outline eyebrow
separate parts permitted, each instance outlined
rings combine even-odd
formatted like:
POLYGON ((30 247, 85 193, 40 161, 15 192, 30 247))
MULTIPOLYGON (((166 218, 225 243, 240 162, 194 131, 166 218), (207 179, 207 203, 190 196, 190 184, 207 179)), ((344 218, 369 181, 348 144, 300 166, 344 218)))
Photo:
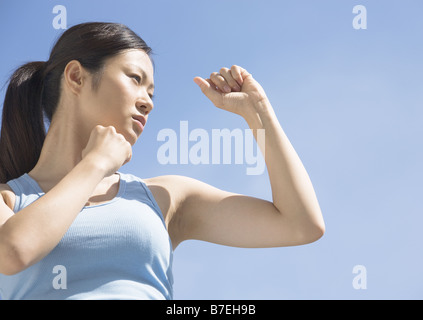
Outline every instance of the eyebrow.
MULTIPOLYGON (((139 71, 144 79, 149 79, 149 78, 146 73, 139 65, 134 64, 130 63, 132 64, 129 64, 129 66, 133 67, 139 70, 139 71)), ((154 89, 155 87, 153 83, 152 82, 148 88, 150 89, 154 89)))

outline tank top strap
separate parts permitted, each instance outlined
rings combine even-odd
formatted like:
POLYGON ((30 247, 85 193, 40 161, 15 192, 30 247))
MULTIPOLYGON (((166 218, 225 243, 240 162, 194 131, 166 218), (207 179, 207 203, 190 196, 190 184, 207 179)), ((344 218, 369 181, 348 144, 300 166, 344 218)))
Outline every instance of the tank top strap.
POLYGON ((160 218, 165 225, 165 220, 162 212, 151 191, 147 185, 144 180, 132 174, 130 174, 119 172, 121 179, 125 181, 126 185, 126 192, 128 196, 150 205, 150 206, 156 213, 160 218))
POLYGON ((31 178, 31 177, 26 173, 21 176, 15 179, 8 181, 7 185, 11 188, 15 195, 15 204, 13 210, 15 213, 27 206, 44 195, 44 193, 39 186, 36 181, 31 178))
MULTIPOLYGON (((15 203, 13 211, 16 213, 41 197, 45 194, 37 182, 26 173, 15 179, 8 181, 7 184, 15 194, 15 203)), ((128 196, 149 204, 164 223, 164 217, 151 191, 148 187, 144 180, 132 174, 118 172, 120 176, 121 184, 126 187, 120 188, 120 192, 128 193, 128 196)), ((116 198, 123 195, 122 194, 118 194, 116 198)))

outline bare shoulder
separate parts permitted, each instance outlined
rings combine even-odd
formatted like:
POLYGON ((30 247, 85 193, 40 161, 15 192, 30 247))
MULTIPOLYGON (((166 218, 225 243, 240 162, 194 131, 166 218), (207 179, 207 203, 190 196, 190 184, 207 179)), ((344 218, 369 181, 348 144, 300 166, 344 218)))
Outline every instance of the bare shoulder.
POLYGON ((185 236, 187 225, 188 210, 186 210, 186 205, 188 199, 196 198, 199 199, 206 195, 210 196, 220 191, 219 190, 203 182, 193 178, 177 175, 164 175, 146 179, 143 179, 146 184, 152 193, 163 214, 174 248, 185 239, 185 236))
POLYGON ((6 184, 0 184, 0 192, 1 198, 0 196, 0 201, 2 201, 12 210, 13 210, 15 202, 15 195, 12 189, 6 184))
POLYGON ((184 182, 183 181, 182 176, 168 175, 164 175, 155 177, 143 179, 146 184, 152 193, 156 201, 160 207, 165 217, 170 218, 169 215, 178 194, 179 193, 175 192, 177 186, 184 182))
POLYGON ((168 184, 173 184, 183 182, 190 182, 200 181, 186 176, 178 175, 161 175, 163 176, 158 176, 145 179, 144 180, 148 186, 148 184, 155 184, 153 183, 168 184))
POLYGON ((166 221, 169 222, 172 218, 179 205, 183 200, 186 196, 186 190, 192 188, 192 185, 199 181, 188 177, 176 175, 164 175, 145 179, 143 179, 146 184, 152 193, 162 212, 164 216, 166 221))
POLYGON ((164 175, 146 179, 143 179, 152 192, 154 196, 162 200, 166 199, 176 205, 178 205, 188 197, 194 196, 209 195, 216 192, 219 193, 225 192, 206 183, 196 179, 185 176, 177 175, 164 175))
POLYGON ((205 183, 199 180, 185 176, 177 175, 165 175, 144 179, 145 182, 149 188, 152 186, 160 186, 167 189, 172 189, 176 188, 180 190, 183 189, 188 189, 197 186, 202 185, 206 185, 205 183))

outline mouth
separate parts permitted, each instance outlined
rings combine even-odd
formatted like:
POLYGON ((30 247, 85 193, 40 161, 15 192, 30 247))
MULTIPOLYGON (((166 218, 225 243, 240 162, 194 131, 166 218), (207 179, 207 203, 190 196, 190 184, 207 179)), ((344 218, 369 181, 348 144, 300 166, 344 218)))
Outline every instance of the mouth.
POLYGON ((133 121, 134 120, 141 130, 141 132, 143 131, 146 123, 146 118, 144 116, 140 115, 134 115, 136 116, 132 116, 133 121))

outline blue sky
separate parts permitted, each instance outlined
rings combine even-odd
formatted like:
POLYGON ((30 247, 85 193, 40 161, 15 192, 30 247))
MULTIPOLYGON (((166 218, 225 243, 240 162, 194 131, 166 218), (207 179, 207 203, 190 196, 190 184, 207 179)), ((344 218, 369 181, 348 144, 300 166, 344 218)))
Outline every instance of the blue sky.
POLYGON ((23 1, 0 1, 0 27, 1 50, 0 79, 2 86, 14 69, 28 61, 47 60, 50 49, 62 31, 53 28, 53 7, 58 4, 66 6, 68 27, 85 21, 107 21, 124 23, 134 30, 153 48, 155 64, 155 108, 140 141, 134 147, 133 160, 121 169, 144 178, 166 174, 187 175, 223 189, 271 200, 271 194, 267 172, 258 176, 245 175, 247 165, 161 165, 157 159, 157 151, 163 142, 156 140, 161 129, 179 130, 180 121, 188 121, 190 130, 200 127, 210 133, 212 129, 247 129, 245 121, 237 116, 216 108, 202 94, 192 79, 198 75, 206 77, 212 72, 236 64, 243 66, 262 84, 284 129, 301 158, 313 182, 326 223, 326 233, 320 241, 305 246, 265 249, 238 249, 197 241, 186 241, 176 249, 174 257, 175 299, 423 299, 423 256, 421 246, 423 239, 422 171, 423 155, 421 139, 423 135, 423 46, 421 41, 423 33, 423 3, 419 0, 392 1, 338 0, 288 0, 175 1, 165 0, 149 1, 121 0, 23 1), (363 4, 367 10, 367 30, 354 30, 352 8, 363 4), (365 265, 367 273, 367 289, 355 290, 352 284, 355 265, 365 265))

